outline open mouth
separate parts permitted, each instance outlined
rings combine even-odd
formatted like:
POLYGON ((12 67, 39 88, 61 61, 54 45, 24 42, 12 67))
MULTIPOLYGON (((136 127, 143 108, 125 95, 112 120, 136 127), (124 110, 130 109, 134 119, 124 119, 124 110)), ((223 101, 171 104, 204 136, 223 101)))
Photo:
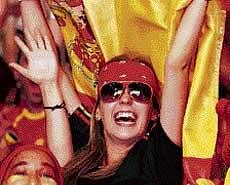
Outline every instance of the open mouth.
POLYGON ((137 118, 137 116, 134 112, 128 111, 121 111, 117 112, 114 116, 115 121, 119 123, 120 122, 132 123, 136 122, 137 118))

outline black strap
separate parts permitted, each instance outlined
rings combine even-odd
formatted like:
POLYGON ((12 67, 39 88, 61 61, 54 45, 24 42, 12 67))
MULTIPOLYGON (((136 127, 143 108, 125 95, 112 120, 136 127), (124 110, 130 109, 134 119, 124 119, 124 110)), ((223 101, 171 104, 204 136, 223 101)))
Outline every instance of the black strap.
POLYGON ((54 106, 44 106, 44 109, 51 109, 53 111, 57 109, 65 109, 66 110, 64 101, 60 104, 58 104, 54 106))

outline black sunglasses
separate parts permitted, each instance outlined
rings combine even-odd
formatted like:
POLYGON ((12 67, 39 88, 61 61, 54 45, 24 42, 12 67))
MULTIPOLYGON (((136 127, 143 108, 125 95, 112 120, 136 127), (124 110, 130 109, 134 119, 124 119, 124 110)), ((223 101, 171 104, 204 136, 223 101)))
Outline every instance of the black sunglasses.
POLYGON ((135 101, 141 103, 148 103, 151 99, 153 94, 152 91, 151 87, 149 85, 139 82, 113 82, 103 85, 100 91, 100 95, 103 102, 107 103, 116 101, 121 97, 124 92, 125 89, 128 88, 128 92, 130 97, 135 101))

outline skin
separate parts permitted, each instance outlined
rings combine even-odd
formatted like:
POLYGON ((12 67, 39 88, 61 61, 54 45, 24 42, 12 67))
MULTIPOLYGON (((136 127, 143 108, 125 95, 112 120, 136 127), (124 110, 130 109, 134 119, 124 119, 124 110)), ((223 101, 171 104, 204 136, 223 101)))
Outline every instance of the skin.
POLYGON ((118 144, 122 144, 123 142, 126 146, 132 146, 139 140, 144 136, 148 121, 150 117, 152 111, 152 107, 150 103, 145 104, 137 102, 131 98, 126 89, 125 91, 117 101, 110 103, 105 103, 102 101, 100 101, 98 112, 104 124, 104 131, 107 143, 110 139, 112 143, 113 142, 116 142, 118 144), (115 118, 118 112, 129 113, 136 116, 135 120, 133 121, 124 122, 120 121, 116 121, 116 119, 115 118))
POLYGON ((15 180, 16 181, 10 181, 12 185, 21 184, 25 183, 27 185, 58 185, 55 181, 55 165, 51 158, 45 153, 39 150, 29 150, 27 151, 23 151, 16 156, 12 161, 9 166, 3 185, 8 185, 8 181, 14 177, 12 176, 17 176, 19 181, 15 180), (45 183, 49 181, 51 183, 45 183))
POLYGON ((104 127, 104 133, 106 142, 107 152, 108 150, 107 157, 107 161, 104 162, 109 166, 108 164, 115 163, 118 159, 122 160, 133 146, 137 142, 145 135, 148 122, 150 118, 152 111, 152 104, 150 103, 145 104, 137 102, 131 98, 129 94, 126 88, 121 96, 117 101, 109 103, 105 103, 101 100, 97 109, 97 117, 102 120, 104 127), (120 113, 127 113, 132 115, 136 119, 128 121, 124 121, 116 120, 116 116, 120 113))
MULTIPOLYGON (((42 93, 44 106, 50 106, 59 105, 63 102, 63 98, 59 88, 58 81, 59 75, 63 75, 63 79, 59 79, 62 83, 63 82, 60 88, 66 89, 69 91, 64 90, 63 92, 66 92, 64 98, 70 95, 67 99, 72 102, 76 102, 73 94, 75 94, 73 89, 59 68, 57 64, 58 60, 55 52, 52 47, 48 36, 42 37, 40 31, 36 29, 35 37, 32 36, 29 30, 25 28, 25 35, 31 48, 27 47, 19 37, 15 37, 15 40, 20 49, 23 51, 27 58, 28 63, 27 67, 24 67, 15 63, 11 63, 10 66, 14 68, 24 76, 28 78, 35 83, 39 85, 42 93), (71 100, 72 96, 74 98, 71 100)), ((61 109, 57 109, 54 111, 45 108, 46 116, 48 145, 51 150, 57 158, 58 158, 62 167, 69 160, 71 159, 73 152, 71 141, 71 136, 69 132, 69 124, 67 119, 65 110, 61 109), (55 124, 59 125, 54 133, 52 121, 57 118, 57 120, 55 124), (71 146, 66 148, 67 153, 63 152, 63 149, 59 146, 71 146), (61 138, 60 142, 49 142, 57 139, 54 138, 61 138), (61 134, 57 137, 55 133, 61 134), (55 112, 55 114, 52 113, 55 112)), ((67 107, 69 112, 68 105, 67 107)))

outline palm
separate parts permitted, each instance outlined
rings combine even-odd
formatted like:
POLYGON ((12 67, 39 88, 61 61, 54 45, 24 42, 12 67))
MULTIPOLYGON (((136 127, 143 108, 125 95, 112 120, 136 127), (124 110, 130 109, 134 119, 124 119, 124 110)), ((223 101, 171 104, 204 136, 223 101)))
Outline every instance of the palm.
POLYGON ((28 55, 27 56, 28 62, 28 66, 27 68, 29 72, 31 75, 31 80, 38 84, 39 84, 46 81, 51 81, 57 79, 57 64, 56 57, 53 51, 49 51, 45 49, 39 49, 35 50, 28 55))
POLYGON ((42 37, 39 32, 38 34, 37 32, 37 41, 34 40, 34 39, 26 29, 25 33, 29 44, 31 49, 27 46, 25 44, 22 40, 17 37, 16 36, 15 40, 17 44, 24 53, 27 58, 28 63, 27 67, 18 65, 19 64, 11 64, 12 68, 13 67, 23 75, 39 85, 45 83, 49 81, 57 81, 58 68, 58 64, 56 55, 54 51, 51 46, 49 39, 47 36, 42 37))

